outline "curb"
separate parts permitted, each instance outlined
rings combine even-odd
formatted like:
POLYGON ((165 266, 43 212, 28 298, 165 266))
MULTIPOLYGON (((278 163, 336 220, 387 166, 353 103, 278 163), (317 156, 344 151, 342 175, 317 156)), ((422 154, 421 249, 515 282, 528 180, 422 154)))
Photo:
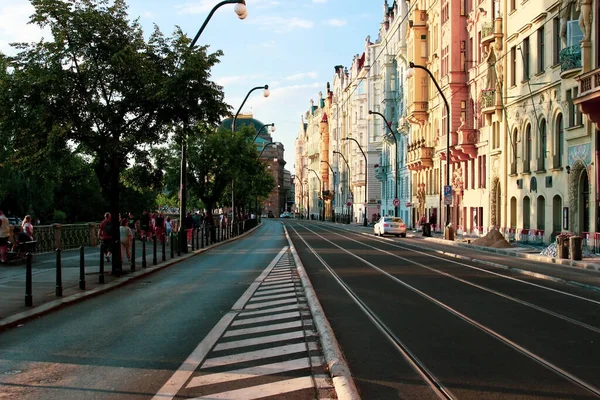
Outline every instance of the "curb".
POLYGON ((344 357, 330 325, 327 319, 304 267, 292 242, 286 227, 283 225, 285 234, 301 280, 306 293, 307 301, 320 338, 323 350, 324 356, 328 366, 329 373, 332 379, 338 399, 343 400, 361 400, 360 396, 353 379, 350 370, 344 357))
POLYGON ((254 232, 257 229, 262 226, 262 222, 255 227, 237 237, 213 244, 208 247, 190 252, 175 259, 170 260, 145 269, 138 270, 126 276, 119 278, 112 282, 88 291, 77 293, 63 298, 57 299, 26 311, 10 316, 0 320, 0 332, 4 331, 24 323, 35 318, 48 314, 61 308, 69 306, 100 295, 126 285, 132 282, 189 259, 212 249, 236 240, 254 232))

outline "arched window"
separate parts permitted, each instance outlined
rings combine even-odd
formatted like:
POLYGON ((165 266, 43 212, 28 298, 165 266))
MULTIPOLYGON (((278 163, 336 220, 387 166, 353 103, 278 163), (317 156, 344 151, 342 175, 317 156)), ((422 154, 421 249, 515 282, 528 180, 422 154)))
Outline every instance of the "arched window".
POLYGON ((530 172, 530 162, 532 158, 532 145, 531 126, 532 125, 528 124, 525 131, 524 140, 524 171, 522 172, 530 172))
POLYGON ((511 173, 516 175, 517 171, 518 148, 518 146, 517 148, 518 138, 518 131, 515 127, 515 129, 512 135, 512 156, 511 173))
POLYGON ((564 137, 563 118, 562 114, 558 114, 556 121, 555 134, 554 139, 555 143, 554 144, 554 148, 553 167, 558 168, 562 166, 562 162, 564 150, 564 137))
POLYGON ((538 170, 545 170, 546 153, 547 143, 547 135, 546 122, 543 118, 540 124, 540 138, 539 147, 538 170))

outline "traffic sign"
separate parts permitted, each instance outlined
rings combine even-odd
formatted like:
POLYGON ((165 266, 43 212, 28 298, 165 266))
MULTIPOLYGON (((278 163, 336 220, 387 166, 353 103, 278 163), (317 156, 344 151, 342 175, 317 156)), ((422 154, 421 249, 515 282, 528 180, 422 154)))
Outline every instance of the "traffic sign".
POLYGON ((346 203, 347 207, 351 207, 352 206, 352 202, 349 201, 346 203))
POLYGON ((400 202, 398 198, 394 198, 393 201, 393 205, 396 207, 400 205, 400 202))
POLYGON ((447 205, 452 205, 452 186, 444 186, 444 204, 447 205))

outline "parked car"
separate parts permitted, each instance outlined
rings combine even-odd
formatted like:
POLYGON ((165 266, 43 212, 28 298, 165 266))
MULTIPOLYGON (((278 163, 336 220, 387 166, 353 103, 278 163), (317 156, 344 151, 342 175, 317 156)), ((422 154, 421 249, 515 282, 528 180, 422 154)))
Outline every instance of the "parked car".
POLYGON ((292 218, 293 216, 293 214, 289 212, 286 211, 281 214, 280 213, 280 218, 292 218))
POLYGON ((7 218, 9 222, 9 225, 14 226, 20 226, 22 223, 22 219, 18 217, 17 217, 12 216, 7 218))
POLYGON ((374 234, 377 235, 382 236, 386 234, 393 234, 397 236, 406 237, 406 225, 402 219, 398 217, 381 217, 379 221, 374 225, 374 234))

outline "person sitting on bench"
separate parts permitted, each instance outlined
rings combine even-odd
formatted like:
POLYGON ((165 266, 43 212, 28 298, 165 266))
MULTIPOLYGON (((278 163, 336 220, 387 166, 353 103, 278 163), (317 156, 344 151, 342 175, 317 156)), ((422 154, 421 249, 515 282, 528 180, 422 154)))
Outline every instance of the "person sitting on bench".
POLYGON ((23 231, 21 227, 15 226, 13 229, 13 234, 16 239, 13 244, 12 251, 18 254, 19 258, 24 258, 27 251, 33 251, 27 248, 27 243, 32 242, 32 238, 28 234, 23 231))

